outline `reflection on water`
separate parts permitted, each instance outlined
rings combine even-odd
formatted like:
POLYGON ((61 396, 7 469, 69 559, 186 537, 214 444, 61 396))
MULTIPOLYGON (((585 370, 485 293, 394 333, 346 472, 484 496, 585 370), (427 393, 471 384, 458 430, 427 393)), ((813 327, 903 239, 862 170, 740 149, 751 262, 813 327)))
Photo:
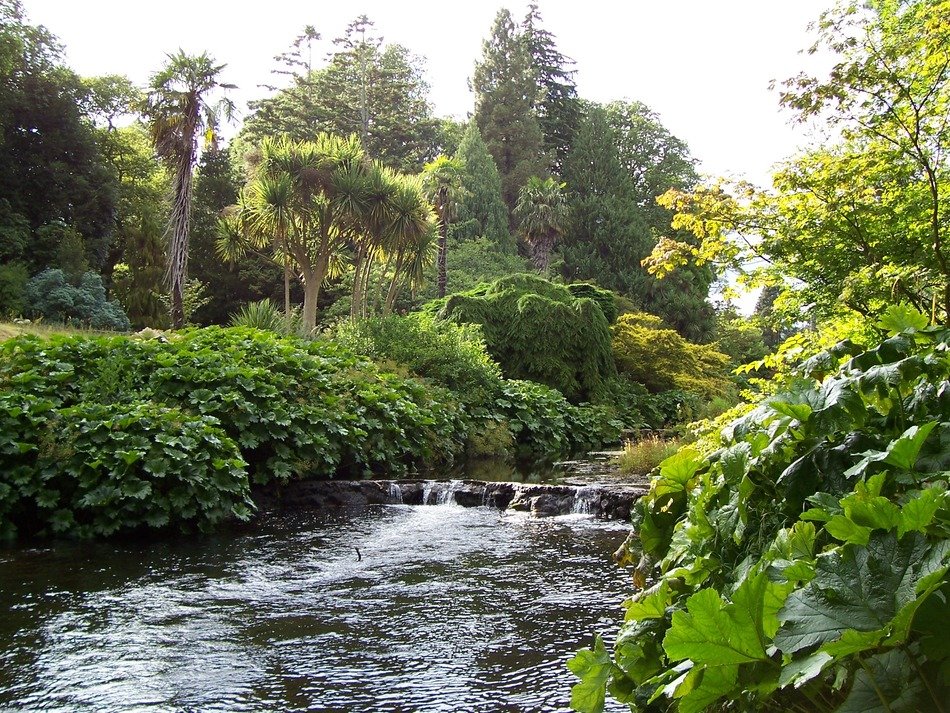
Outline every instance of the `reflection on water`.
POLYGON ((615 629, 629 580, 608 558, 626 534, 623 524, 607 524, 576 516, 542 520, 447 505, 373 508, 353 513, 297 513, 268 517, 253 533, 148 544, 65 544, 43 549, 0 549, 0 708, 109 711, 207 710, 418 711, 565 711, 573 679, 563 662, 594 635, 615 629))

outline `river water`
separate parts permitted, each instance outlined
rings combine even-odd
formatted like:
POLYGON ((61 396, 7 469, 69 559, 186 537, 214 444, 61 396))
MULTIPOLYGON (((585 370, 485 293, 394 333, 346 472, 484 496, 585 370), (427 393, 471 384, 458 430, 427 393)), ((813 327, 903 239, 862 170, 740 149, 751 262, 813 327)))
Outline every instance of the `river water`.
POLYGON ((341 513, 300 512, 269 515, 246 532, 154 542, 75 544, 0 549, 0 709, 68 711, 566 711, 573 679, 564 664, 577 648, 591 643, 593 634, 616 631, 622 599, 629 594, 629 576, 610 562, 610 554, 626 536, 626 526, 578 516, 538 519, 481 508, 394 505, 341 513))

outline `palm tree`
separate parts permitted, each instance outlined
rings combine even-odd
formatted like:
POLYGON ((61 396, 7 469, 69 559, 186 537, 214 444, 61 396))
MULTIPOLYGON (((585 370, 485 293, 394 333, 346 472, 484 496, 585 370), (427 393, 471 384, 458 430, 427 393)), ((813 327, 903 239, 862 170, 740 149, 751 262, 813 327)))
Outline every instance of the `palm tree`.
POLYGON ((438 298, 445 297, 447 282, 447 239, 448 225, 455 216, 457 206, 462 197, 464 190, 462 183, 463 164, 460 160, 441 155, 432 162, 426 164, 423 170, 423 183, 426 194, 435 209, 439 224, 437 271, 438 298))
POLYGON ((521 189, 515 211, 520 223, 521 232, 530 248, 532 261, 539 274, 547 274, 551 253, 557 240, 563 233, 568 216, 568 208, 564 192, 566 184, 557 182, 551 177, 544 179, 534 176, 521 189))
POLYGON ((383 312, 391 312, 401 289, 405 284, 418 285, 423 278, 425 268, 431 264, 431 250, 438 225, 437 218, 425 195, 422 181, 417 177, 400 175, 396 180, 394 193, 391 200, 391 211, 382 242, 383 249, 390 256, 394 271, 387 294, 383 312))
POLYGON ((152 77, 143 112, 148 120, 150 133, 157 155, 169 164, 173 177, 173 194, 172 209, 168 223, 168 253, 167 276, 170 292, 172 326, 179 329, 184 323, 183 295, 187 269, 193 169, 197 158, 197 137, 202 134, 213 140, 221 119, 229 120, 233 112, 233 103, 225 98, 215 103, 208 102, 215 89, 231 89, 235 86, 222 83, 217 79, 226 65, 218 64, 206 53, 191 57, 180 50, 177 54, 169 55, 166 65, 152 77))

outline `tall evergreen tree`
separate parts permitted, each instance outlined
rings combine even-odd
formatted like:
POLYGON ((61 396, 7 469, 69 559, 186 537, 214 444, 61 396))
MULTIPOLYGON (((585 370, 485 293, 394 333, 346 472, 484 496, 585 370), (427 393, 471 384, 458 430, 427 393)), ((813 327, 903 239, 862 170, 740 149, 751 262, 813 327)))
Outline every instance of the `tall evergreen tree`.
POLYGON ((462 177, 463 195, 458 206, 456 219, 452 226, 451 235, 458 240, 469 240, 481 237, 486 238, 503 252, 515 252, 515 244, 508 226, 508 210, 501 196, 501 180, 497 167, 482 138, 474 121, 468 123, 462 140, 454 156, 462 163, 462 177))
POLYGON ((536 79, 527 48, 508 10, 502 8, 496 16, 490 38, 483 43, 483 57, 476 66, 470 85, 475 95, 475 122, 501 176, 503 198, 510 211, 514 209, 521 189, 530 177, 544 174, 548 162, 543 157, 543 136, 534 108, 536 92, 536 79))
POLYGON ((526 17, 522 24, 523 39, 529 55, 535 81, 535 95, 534 108, 543 137, 544 150, 550 160, 552 173, 562 175, 564 164, 570 152, 581 117, 581 107, 573 77, 576 72, 571 67, 575 62, 561 53, 557 48, 554 35, 541 27, 541 17, 537 3, 531 3, 526 17))
POLYGON ((331 53, 325 66, 315 67, 312 60, 313 44, 320 36, 311 28, 306 28, 287 53, 276 58, 280 67, 276 72, 291 76, 290 86, 265 99, 251 103, 251 113, 241 131, 241 143, 256 147, 265 136, 285 135, 296 141, 311 140, 320 132, 359 136, 369 156, 392 168, 407 172, 417 172, 427 162, 434 159, 443 140, 441 122, 433 117, 428 97, 429 89, 424 77, 424 60, 399 44, 387 44, 372 32, 373 24, 366 16, 361 16, 347 27, 343 36, 334 40, 335 51, 331 53))
POLYGON ((670 213, 656 206, 650 192, 666 182, 685 183, 691 174, 685 171, 677 176, 673 168, 693 168, 686 152, 674 154, 654 151, 649 137, 670 135, 661 127, 648 122, 619 125, 627 130, 623 135, 611 121, 611 109, 591 104, 578 131, 574 147, 565 166, 565 178, 571 190, 569 198, 571 221, 564 240, 562 273, 568 280, 593 280, 628 297, 641 309, 659 316, 690 340, 702 342, 711 338, 714 328, 714 311, 706 300, 714 275, 710 269, 686 268, 672 281, 654 279, 640 264, 651 252, 658 234, 669 233, 670 213), (638 139, 635 130, 642 132, 643 137, 638 139))

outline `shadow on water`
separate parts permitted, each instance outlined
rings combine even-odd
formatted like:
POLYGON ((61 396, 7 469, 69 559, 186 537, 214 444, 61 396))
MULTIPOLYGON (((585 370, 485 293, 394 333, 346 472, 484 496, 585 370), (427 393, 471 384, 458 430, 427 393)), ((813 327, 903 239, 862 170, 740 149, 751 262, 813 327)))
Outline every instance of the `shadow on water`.
POLYGON ((158 542, 74 544, 0 550, 0 697, 0 709, 135 711, 139 710, 502 711, 565 711, 573 678, 564 665, 575 649, 616 628, 622 599, 629 593, 629 577, 610 561, 610 554, 627 534, 625 525, 576 516, 536 519, 479 507, 397 505, 331 512, 301 511, 266 516, 251 533, 158 542))

